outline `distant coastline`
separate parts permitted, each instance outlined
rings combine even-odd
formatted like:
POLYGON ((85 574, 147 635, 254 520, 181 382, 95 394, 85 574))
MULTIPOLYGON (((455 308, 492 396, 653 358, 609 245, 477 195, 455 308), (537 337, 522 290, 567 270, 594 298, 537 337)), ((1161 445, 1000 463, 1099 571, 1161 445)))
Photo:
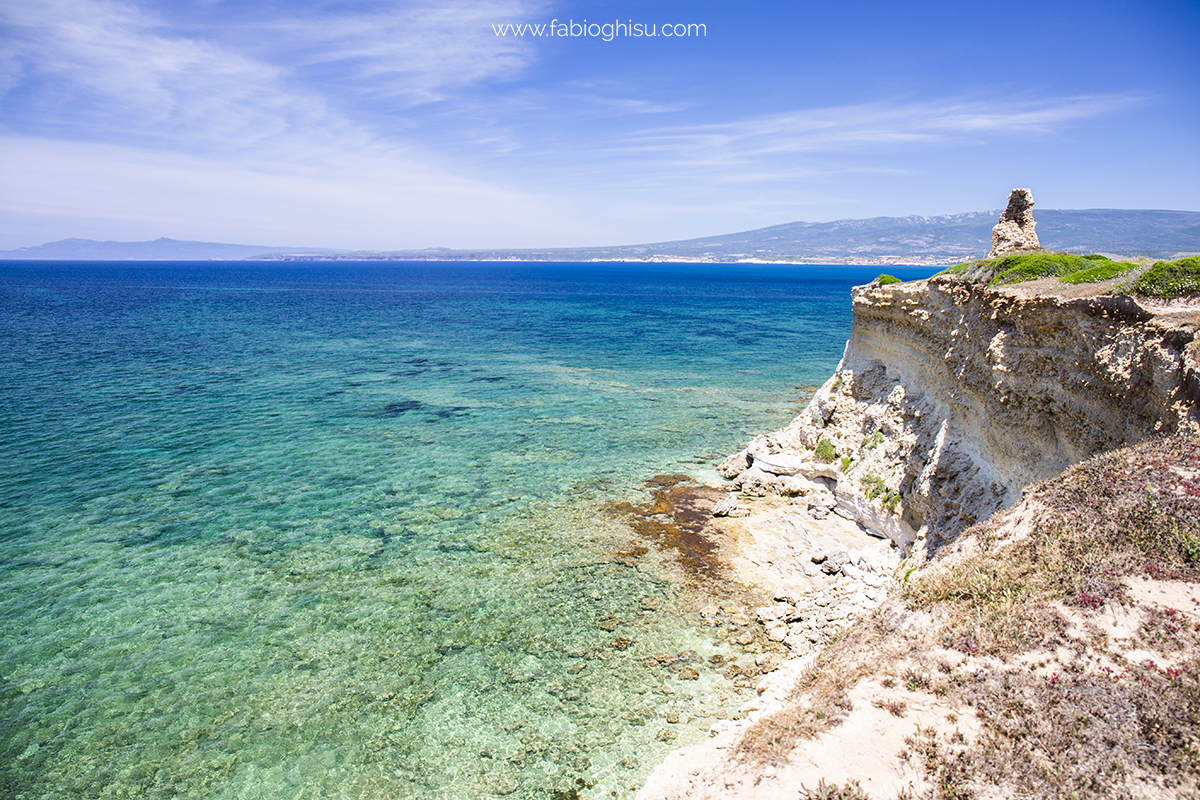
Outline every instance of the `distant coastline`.
MULTIPOLYGON (((992 210, 937 216, 884 217, 817 223, 795 222, 731 234, 649 244, 562 248, 434 248, 388 251, 198 242, 162 238, 142 243, 72 239, 0 252, 0 260, 98 260, 177 261, 196 260, 334 261, 567 262, 889 265, 947 266, 982 257, 990 248, 991 232, 1000 211, 992 210)), ((1050 210, 1039 211, 1039 221, 1045 225, 1042 245, 1049 250, 1172 259, 1200 253, 1200 212, 1163 210, 1050 210)))

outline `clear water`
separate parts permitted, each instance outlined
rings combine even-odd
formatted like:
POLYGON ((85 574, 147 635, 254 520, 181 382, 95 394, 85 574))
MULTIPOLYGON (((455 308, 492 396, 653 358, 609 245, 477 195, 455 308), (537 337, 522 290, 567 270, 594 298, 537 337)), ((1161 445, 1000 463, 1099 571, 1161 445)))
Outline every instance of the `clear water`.
MULTIPOLYGON (((849 287, 873 278, 878 269, 675 265, 223 264, 0 264, 0 794, 14 798, 110 797, 317 798, 627 797, 668 750, 701 739, 715 716, 739 701, 737 689, 715 669, 686 682, 647 657, 663 652, 738 653, 701 624, 668 562, 615 557, 633 534, 600 511, 606 501, 639 496, 641 483, 659 472, 709 477, 715 461, 755 433, 783 425, 835 365, 849 331, 849 287)), ((900 277, 924 277, 932 270, 899 268, 900 277)))

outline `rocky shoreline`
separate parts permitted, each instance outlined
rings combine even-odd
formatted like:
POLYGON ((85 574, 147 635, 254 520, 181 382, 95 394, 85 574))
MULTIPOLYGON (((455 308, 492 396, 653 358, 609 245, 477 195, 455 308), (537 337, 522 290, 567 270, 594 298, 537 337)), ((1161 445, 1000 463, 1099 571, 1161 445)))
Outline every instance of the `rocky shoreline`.
MULTIPOLYGON (((1044 285, 982 290, 947 277, 908 284, 858 287, 854 293, 855 328, 839 368, 789 427, 756 439, 718 467, 729 484, 696 488, 696 511, 718 512, 702 526, 730 578, 773 599, 757 607, 755 617, 767 639, 787 649, 785 658, 761 660, 756 697, 710 729, 708 742, 673 753, 648 779, 638 798, 795 797, 798 781, 861 779, 873 792, 888 796, 932 788, 914 759, 896 759, 913 727, 964 744, 980 729, 971 707, 947 705, 911 683, 895 697, 894 679, 864 673, 842 696, 845 703, 870 701, 846 718, 855 723, 816 738, 787 757, 748 762, 742 757, 761 722, 793 714, 803 703, 795 687, 812 679, 814 665, 827 644, 850 632, 860 636, 865 619, 889 632, 882 636, 917 641, 933 623, 895 600, 913 573, 919 573, 964 530, 1008 507, 1010 524, 1021 531, 1033 512, 1018 504, 1027 486, 1060 475, 1069 465, 1156 434, 1196 430, 1200 396, 1200 307, 1189 301, 1156 305, 1102 297, 1103 284, 1071 296, 1044 285), (860 759, 863 736, 877 738, 892 750, 871 762, 860 759), (1143 399, 1134 409, 1126 399, 1143 399)), ((701 612, 713 624, 746 610, 715 603, 701 612)), ((966 663, 954 654, 937 667, 949 675, 966 663)))

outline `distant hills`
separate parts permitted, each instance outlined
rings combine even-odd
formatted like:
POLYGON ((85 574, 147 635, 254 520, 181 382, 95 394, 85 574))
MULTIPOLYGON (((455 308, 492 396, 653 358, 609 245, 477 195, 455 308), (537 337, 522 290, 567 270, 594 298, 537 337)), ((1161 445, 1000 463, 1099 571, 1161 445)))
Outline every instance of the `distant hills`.
MULTIPOLYGON (((105 242, 71 239, 0 253, 0 259, 77 260, 452 260, 586 261, 597 260, 738 262, 745 261, 882 264, 951 264, 985 255, 991 244, 991 229, 1001 212, 994 210, 939 216, 882 217, 819 223, 794 222, 739 233, 652 244, 586 248, 369 251, 343 251, 313 248, 275 247, 183 241, 163 238, 148 242, 105 242)), ((1163 258, 1200 253, 1200 212, 1160 210, 1047 210, 1034 211, 1041 244, 1049 250, 1163 258)))
POLYGON ((23 260, 160 260, 169 261, 192 260, 242 260, 283 253, 304 254, 333 253, 338 251, 309 248, 296 248, 186 241, 164 238, 141 242, 98 241, 86 239, 70 238, 60 241, 8 251, 0 251, 0 259, 23 260))

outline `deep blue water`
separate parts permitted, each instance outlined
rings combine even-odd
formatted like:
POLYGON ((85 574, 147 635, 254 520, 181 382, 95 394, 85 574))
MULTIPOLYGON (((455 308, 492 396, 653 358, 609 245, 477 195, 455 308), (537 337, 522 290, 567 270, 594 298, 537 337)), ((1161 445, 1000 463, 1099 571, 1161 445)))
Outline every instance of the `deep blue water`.
MULTIPOLYGON (((631 533, 599 510, 607 500, 640 496, 642 482, 661 472, 711 478, 714 464, 754 434, 786 425, 838 361, 850 327, 849 287, 871 280, 879 268, 721 265, 354 263, 6 263, 0 263, 0 783, 10 797, 546 797, 575 788, 585 797, 628 797, 665 751, 700 738, 715 714, 739 701, 736 690, 716 672, 683 684, 646 658, 660 652, 728 650, 691 614, 667 563, 614 558, 631 533), (596 624, 608 617, 622 620, 615 634, 596 624), (625 651, 609 646, 616 634, 634 641, 625 651), (642 608, 648 595, 663 601, 661 611, 642 608)), ((930 268, 888 268, 902 279, 928 276, 930 268)))

